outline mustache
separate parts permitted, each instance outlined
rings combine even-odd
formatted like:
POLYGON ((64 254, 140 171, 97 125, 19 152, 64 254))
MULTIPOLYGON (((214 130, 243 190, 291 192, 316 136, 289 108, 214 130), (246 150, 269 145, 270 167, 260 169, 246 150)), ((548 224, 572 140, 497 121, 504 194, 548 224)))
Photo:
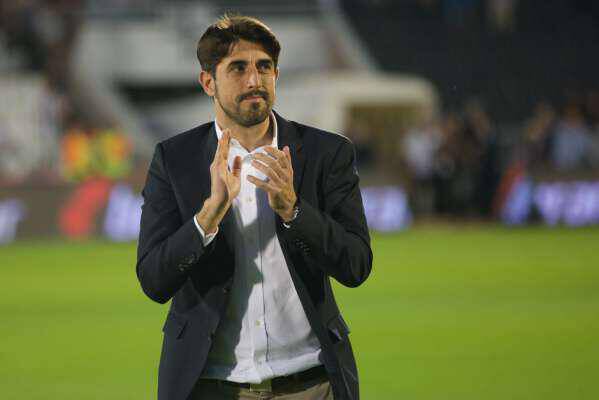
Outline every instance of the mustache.
POLYGON ((269 95, 266 91, 256 90, 240 95, 236 101, 240 102, 248 98, 253 97, 261 97, 265 100, 267 101, 269 99, 269 95))

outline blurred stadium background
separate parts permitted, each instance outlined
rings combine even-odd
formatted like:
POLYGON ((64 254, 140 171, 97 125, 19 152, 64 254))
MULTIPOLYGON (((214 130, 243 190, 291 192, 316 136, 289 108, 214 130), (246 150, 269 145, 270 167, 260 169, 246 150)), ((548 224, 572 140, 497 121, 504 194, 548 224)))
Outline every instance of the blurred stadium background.
POLYGON ((262 18, 282 41, 277 109, 285 117, 346 135, 355 143, 366 212, 373 235, 375 263, 372 277, 357 291, 336 286, 339 303, 349 324, 360 373, 363 399, 599 399, 599 25, 598 0, 255 0, 197 1, 135 0, 1 0, 0 9, 0 399, 154 399, 163 318, 167 309, 145 299, 135 279, 135 243, 139 229, 141 190, 155 142, 212 119, 210 102, 197 83, 196 41, 208 25, 228 10, 262 18))

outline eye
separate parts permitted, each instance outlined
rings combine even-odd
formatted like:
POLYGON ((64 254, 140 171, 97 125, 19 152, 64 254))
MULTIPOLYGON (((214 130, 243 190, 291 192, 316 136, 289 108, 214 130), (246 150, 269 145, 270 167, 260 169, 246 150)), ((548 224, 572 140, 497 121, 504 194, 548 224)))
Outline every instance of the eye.
POLYGON ((263 62, 265 63, 260 63, 258 66, 259 71, 267 73, 271 71, 272 69, 272 64, 267 62, 263 62))

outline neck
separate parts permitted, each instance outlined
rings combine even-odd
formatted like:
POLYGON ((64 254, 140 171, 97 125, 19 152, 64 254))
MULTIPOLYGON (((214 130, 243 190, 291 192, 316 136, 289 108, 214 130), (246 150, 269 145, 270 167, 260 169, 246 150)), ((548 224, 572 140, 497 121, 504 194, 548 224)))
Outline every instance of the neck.
POLYGON ((256 125, 250 127, 246 127, 238 124, 227 116, 223 111, 217 108, 216 117, 216 121, 221 130, 230 129, 231 137, 236 139, 246 150, 250 152, 259 147, 272 144, 273 136, 270 120, 270 115, 262 122, 256 125))

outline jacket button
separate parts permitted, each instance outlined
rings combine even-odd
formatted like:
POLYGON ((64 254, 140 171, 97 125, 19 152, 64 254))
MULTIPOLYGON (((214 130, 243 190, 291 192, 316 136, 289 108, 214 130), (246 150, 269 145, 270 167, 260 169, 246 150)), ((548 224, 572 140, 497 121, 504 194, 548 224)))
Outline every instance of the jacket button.
POLYGON ((196 259, 195 253, 192 253, 186 258, 184 262, 187 264, 191 264, 195 262, 195 257, 196 259))

